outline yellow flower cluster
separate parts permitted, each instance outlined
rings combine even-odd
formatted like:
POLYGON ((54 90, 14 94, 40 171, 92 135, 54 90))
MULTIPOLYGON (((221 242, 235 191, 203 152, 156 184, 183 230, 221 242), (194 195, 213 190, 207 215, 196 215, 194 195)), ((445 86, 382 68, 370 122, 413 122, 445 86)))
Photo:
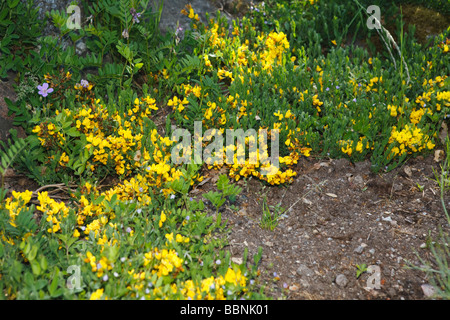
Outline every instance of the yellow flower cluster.
POLYGON ((32 132, 38 134, 38 138, 41 143, 41 145, 47 148, 63 146, 66 140, 64 136, 59 129, 54 125, 56 124, 43 122, 39 125, 35 126, 32 132))
POLYGON ((41 192, 37 194, 40 205, 35 208, 43 213, 46 218, 47 222, 51 223, 51 227, 46 230, 50 233, 55 233, 61 230, 60 224, 63 219, 67 217, 69 210, 66 206, 64 202, 57 202, 48 196, 48 192, 41 192))
POLYGON ((12 197, 5 199, 4 208, 8 210, 10 219, 9 223, 14 227, 17 227, 15 223, 15 219, 16 217, 21 211, 30 201, 32 196, 32 192, 27 190, 28 191, 20 192, 12 191, 12 197))
POLYGON ((112 263, 108 261, 108 259, 104 256, 103 256, 97 261, 96 257, 89 251, 86 254, 86 259, 85 257, 84 262, 89 263, 91 267, 92 271, 97 273, 97 277, 102 277, 106 271, 110 270, 113 268, 112 263))
POLYGON ((272 69, 274 64, 281 65, 283 62, 283 57, 284 53, 286 53, 289 48, 289 43, 287 40, 286 35, 282 32, 278 33, 274 32, 270 32, 268 36, 265 41, 266 50, 261 53, 259 58, 262 64, 263 70, 267 70, 270 72, 272 69))
POLYGON ((429 136, 422 133, 421 129, 414 126, 405 125, 405 126, 401 131, 397 131, 396 125, 393 127, 389 141, 390 144, 395 142, 399 144, 399 147, 392 148, 392 152, 394 156, 399 155, 406 153, 410 154, 414 152, 419 152, 426 148, 431 150, 435 146, 429 136))
POLYGON ((177 110, 178 112, 182 112, 184 109, 186 104, 188 104, 188 102, 186 98, 185 98, 182 100, 180 99, 176 96, 175 95, 173 99, 169 99, 168 104, 168 106, 172 106, 174 111, 177 110))
POLYGON ((341 148, 342 153, 346 154, 350 157, 355 149, 355 151, 361 153, 365 150, 363 149, 368 149, 370 148, 370 144, 366 137, 364 136, 363 136, 359 138, 358 142, 356 142, 356 145, 353 150, 354 141, 350 140, 342 140, 338 141, 338 143, 341 148))
MULTIPOLYGON (((100 300, 103 295, 104 291, 104 289, 102 288, 97 289, 94 293, 93 291, 92 295, 91 293, 90 300, 100 300)), ((106 297, 105 299, 107 299, 106 297)))
POLYGON ((374 87, 379 83, 382 83, 383 81, 382 77, 375 77, 371 79, 370 80, 366 87, 366 92, 372 91, 377 92, 378 92, 378 88, 374 87))
POLYGON ((168 250, 166 249, 159 250, 158 248, 155 248, 151 251, 147 252, 144 256, 144 266, 151 264, 152 268, 151 272, 152 274, 156 273, 158 277, 167 276, 169 273, 176 272, 176 273, 184 271, 183 266, 183 259, 179 258, 176 251, 173 249, 168 250))

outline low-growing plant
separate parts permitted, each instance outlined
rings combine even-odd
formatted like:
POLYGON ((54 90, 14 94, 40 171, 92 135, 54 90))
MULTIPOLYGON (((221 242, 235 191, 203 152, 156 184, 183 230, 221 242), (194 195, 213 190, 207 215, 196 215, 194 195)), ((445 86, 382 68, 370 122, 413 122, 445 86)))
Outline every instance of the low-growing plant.
POLYGON ((282 207, 281 206, 281 202, 274 206, 272 205, 269 206, 267 202, 267 197, 265 196, 263 197, 262 206, 262 214, 260 220, 260 227, 264 229, 268 229, 272 231, 278 226, 280 218, 286 210, 282 207))

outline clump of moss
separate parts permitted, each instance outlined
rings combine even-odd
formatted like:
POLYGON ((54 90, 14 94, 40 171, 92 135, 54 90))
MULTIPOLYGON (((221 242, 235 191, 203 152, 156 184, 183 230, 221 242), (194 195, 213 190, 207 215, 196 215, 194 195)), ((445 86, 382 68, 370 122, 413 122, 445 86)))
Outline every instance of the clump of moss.
POLYGON ((403 20, 405 21, 407 25, 411 24, 416 26, 415 36, 421 44, 425 44, 430 36, 435 35, 440 33, 444 30, 449 27, 450 23, 450 17, 444 15, 439 12, 426 8, 422 6, 408 4, 403 6, 402 7, 403 20))

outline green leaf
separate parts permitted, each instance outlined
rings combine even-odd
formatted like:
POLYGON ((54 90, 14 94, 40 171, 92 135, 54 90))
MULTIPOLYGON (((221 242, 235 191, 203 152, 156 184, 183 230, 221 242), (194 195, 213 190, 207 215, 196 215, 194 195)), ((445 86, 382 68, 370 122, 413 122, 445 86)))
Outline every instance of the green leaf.
POLYGON ((41 268, 43 271, 47 270, 48 266, 48 262, 45 256, 41 256, 40 260, 40 264, 41 268))
POLYGON ((58 287, 59 273, 60 272, 58 268, 55 268, 55 273, 53 277, 52 281, 49 287, 49 292, 52 297, 55 297, 55 294, 58 287))
POLYGON ((27 259, 31 261, 33 261, 35 258, 38 250, 38 246, 37 245, 33 245, 28 255, 27 254, 27 259))
POLYGON ((0 13, 0 21, 2 21, 2 23, 8 13, 9 11, 8 12, 7 8, 4 8, 0 13))
POLYGON ((30 262, 33 273, 33 274, 38 275, 40 275, 41 271, 40 263, 35 260, 34 260, 30 262))
POLYGON ((33 275, 29 272, 26 272, 24 277, 24 281, 27 286, 31 288, 32 288, 34 283, 34 279, 33 275))
POLYGON ((77 129, 76 127, 71 127, 69 130, 65 131, 67 135, 71 136, 72 137, 79 137, 81 134, 77 129))
POLYGON ((15 8, 18 4, 20 0, 9 0, 8 3, 9 8, 11 9, 15 8))

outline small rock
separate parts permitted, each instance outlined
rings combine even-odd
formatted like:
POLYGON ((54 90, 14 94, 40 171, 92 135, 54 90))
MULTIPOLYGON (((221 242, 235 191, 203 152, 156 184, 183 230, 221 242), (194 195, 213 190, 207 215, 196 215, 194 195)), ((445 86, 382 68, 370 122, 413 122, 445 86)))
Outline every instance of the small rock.
POLYGON ((348 281, 347 277, 343 274, 340 274, 336 277, 335 282, 339 287, 343 288, 347 286, 348 282, 348 281))
POLYGON ((233 257, 231 258, 232 262, 233 262, 239 265, 241 265, 243 261, 242 258, 237 257, 233 257))
POLYGON ((434 287, 429 284, 423 284, 421 287, 423 292, 426 297, 429 297, 433 296, 436 292, 434 287))
POLYGON ((87 51, 87 47, 85 43, 82 41, 78 41, 75 46, 76 48, 76 54, 78 55, 82 55, 87 51))
POLYGON ((361 243, 360 246, 359 246, 353 251, 359 254, 361 254, 363 251, 366 246, 367 248, 367 244, 363 243, 361 243))
POLYGON ((309 277, 313 275, 315 273, 312 270, 305 265, 303 264, 301 264, 298 268, 296 272, 301 276, 309 277))
POLYGON ((360 175, 358 175, 354 177, 353 182, 353 183, 359 187, 362 187, 364 184, 364 180, 362 176, 360 175))
POLYGON ((296 285, 291 285, 290 287, 289 285, 289 290, 292 291, 296 291, 300 288, 296 285))
POLYGON ((408 176, 409 177, 413 176, 412 175, 412 172, 410 167, 409 166, 405 166, 404 171, 408 176))
POLYGON ((304 279, 300 279, 300 283, 303 288, 308 288, 310 285, 308 281, 304 279))
POLYGON ((263 244, 267 245, 268 247, 272 247, 273 245, 273 243, 269 241, 268 241, 263 244))
POLYGON ((395 289, 391 287, 391 288, 388 289, 388 294, 391 298, 395 297, 396 293, 396 290, 395 289))

